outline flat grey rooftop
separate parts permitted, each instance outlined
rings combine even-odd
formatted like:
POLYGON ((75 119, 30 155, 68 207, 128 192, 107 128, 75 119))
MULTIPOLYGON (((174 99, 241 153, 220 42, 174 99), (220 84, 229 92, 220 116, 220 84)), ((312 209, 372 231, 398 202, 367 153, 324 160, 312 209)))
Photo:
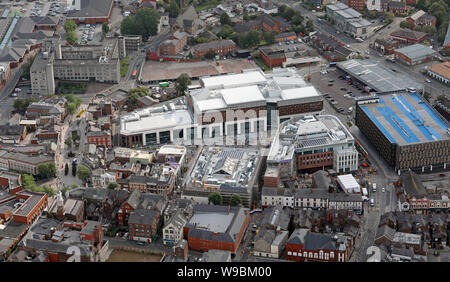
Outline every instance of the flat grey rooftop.
POLYGON ((228 213, 210 212, 208 213, 195 213, 192 217, 190 221, 191 224, 196 224, 196 228, 203 229, 213 232, 222 233, 226 232, 228 228, 231 224, 235 213, 228 213))
POLYGON ((369 87, 380 93, 398 92, 401 91, 406 90, 411 87, 419 90, 423 89, 423 85, 415 80, 408 76, 391 70, 387 68, 380 63, 372 60, 351 60, 337 63, 337 67, 343 70, 352 76, 358 79, 369 87))

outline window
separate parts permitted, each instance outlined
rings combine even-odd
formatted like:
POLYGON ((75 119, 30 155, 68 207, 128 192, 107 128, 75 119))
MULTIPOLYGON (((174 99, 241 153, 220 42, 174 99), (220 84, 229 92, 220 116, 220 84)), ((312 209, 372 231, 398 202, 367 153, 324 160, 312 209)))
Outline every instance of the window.
POLYGON ((330 252, 330 259, 334 259, 334 252, 330 252))

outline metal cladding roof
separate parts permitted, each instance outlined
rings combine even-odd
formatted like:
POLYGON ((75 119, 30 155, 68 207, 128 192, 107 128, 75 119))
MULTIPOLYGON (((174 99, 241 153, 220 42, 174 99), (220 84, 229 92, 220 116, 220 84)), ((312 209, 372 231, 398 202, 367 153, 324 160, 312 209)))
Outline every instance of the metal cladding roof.
POLYGON ((379 93, 397 92, 406 90, 411 87, 418 89, 423 89, 423 85, 410 77, 393 71, 385 67, 381 63, 371 60, 348 60, 350 61, 338 62, 337 67, 341 69, 353 77, 359 80, 366 85, 379 93))
POLYGON ((395 52, 404 54, 404 55, 408 57, 412 60, 416 60, 428 57, 429 56, 433 55, 437 52, 431 48, 427 46, 420 44, 416 44, 408 46, 398 49, 396 49, 395 52))
POLYGON ((450 126, 440 116, 431 106, 426 103, 415 93, 399 93, 395 94, 379 95, 379 103, 368 103, 361 105, 361 108, 383 133, 388 138, 391 143, 395 143, 402 145, 435 141, 449 139, 450 137, 447 131, 450 126))

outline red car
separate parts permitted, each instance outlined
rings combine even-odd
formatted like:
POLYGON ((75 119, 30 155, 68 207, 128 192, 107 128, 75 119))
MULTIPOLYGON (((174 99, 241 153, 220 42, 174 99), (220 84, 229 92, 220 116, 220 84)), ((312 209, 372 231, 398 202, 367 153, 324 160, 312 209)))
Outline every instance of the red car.
POLYGON ((445 177, 445 174, 442 173, 438 176, 442 177, 445 177))

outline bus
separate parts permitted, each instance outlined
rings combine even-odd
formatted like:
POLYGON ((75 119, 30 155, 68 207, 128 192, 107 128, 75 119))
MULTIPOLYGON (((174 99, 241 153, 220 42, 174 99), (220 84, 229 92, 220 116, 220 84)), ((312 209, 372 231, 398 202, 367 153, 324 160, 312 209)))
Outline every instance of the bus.
POLYGON ((137 75, 137 70, 134 70, 132 74, 132 76, 134 79, 137 75))
POLYGON ((159 85, 161 87, 169 87, 169 82, 160 82, 159 85))

